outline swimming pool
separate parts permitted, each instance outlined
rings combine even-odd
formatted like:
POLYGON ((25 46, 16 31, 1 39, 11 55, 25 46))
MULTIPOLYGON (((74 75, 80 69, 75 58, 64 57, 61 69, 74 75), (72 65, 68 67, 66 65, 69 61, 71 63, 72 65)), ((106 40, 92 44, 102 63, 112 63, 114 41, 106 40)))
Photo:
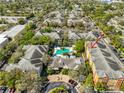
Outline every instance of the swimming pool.
POLYGON ((55 55, 62 55, 63 54, 73 52, 69 49, 66 48, 62 49, 56 50, 55 55))

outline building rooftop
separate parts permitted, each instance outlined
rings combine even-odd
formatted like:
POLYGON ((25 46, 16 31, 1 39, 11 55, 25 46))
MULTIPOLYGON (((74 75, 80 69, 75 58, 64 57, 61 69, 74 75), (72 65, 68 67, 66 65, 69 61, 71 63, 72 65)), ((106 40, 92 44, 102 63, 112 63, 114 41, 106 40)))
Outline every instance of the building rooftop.
POLYGON ((24 46, 25 50, 27 47, 27 52, 26 50, 24 58, 29 59, 35 59, 33 58, 37 59, 35 58, 41 58, 46 51, 47 53, 48 47, 44 45, 45 46, 36 45, 32 45, 30 46, 24 46))
POLYGON ((49 33, 45 32, 47 33, 42 33, 38 31, 35 35, 36 36, 40 36, 44 35, 48 36, 53 39, 60 39, 60 37, 58 33, 56 32, 51 32, 49 33))
POLYGON ((9 42, 7 36, 2 34, 0 34, 0 48, 4 47, 8 42, 9 42))
POLYGON ((7 40, 9 39, 7 38, 0 38, 0 44, 1 44, 7 40))
POLYGON ((7 36, 13 38, 25 28, 25 25, 18 25, 12 28, 8 31, 3 32, 2 34, 7 36))
POLYGON ((7 71, 11 71, 12 69, 17 68, 22 69, 24 71, 30 71, 34 70, 38 72, 40 74, 41 69, 42 71, 43 66, 43 62, 42 58, 44 53, 48 51, 48 47, 44 45, 27 45, 29 46, 24 46, 23 49, 26 49, 25 56, 17 63, 19 64, 11 64, 7 66, 6 66, 5 70, 7 71))
POLYGON ((82 62, 83 64, 84 60, 81 58, 65 58, 57 57, 56 59, 55 57, 52 63, 52 65, 51 63, 49 67, 56 68, 63 68, 74 69, 78 68, 79 64, 80 66, 82 62))
POLYGON ((43 33, 41 34, 46 35, 52 38, 53 39, 60 39, 60 36, 57 34, 59 33, 53 32, 49 33, 43 33))
POLYGON ((121 3, 123 1, 121 0, 96 0, 98 1, 110 3, 121 3))
POLYGON ((81 37, 79 38, 84 38, 90 40, 96 40, 96 38, 94 34, 92 33, 94 32, 90 32, 86 33, 79 33, 77 34, 81 37))
POLYGON ((37 62, 39 63, 37 63, 32 64, 32 61, 34 62, 35 60, 29 60, 23 58, 18 62, 20 63, 18 63, 22 70, 27 71, 36 70, 40 70, 40 67, 41 69, 43 64, 42 60, 38 60, 38 61, 36 59, 36 63, 37 62), (38 64, 38 66, 36 65, 38 64))
POLYGON ((7 40, 8 38, 7 39, 6 35, 0 34, 0 44, 7 40))
POLYGON ((123 71, 124 67, 120 60, 116 57, 109 47, 104 41, 105 40, 101 40, 97 45, 97 46, 96 48, 92 48, 90 52, 91 54, 91 58, 95 65, 95 67, 97 71, 97 73, 101 78, 105 76, 106 73, 109 77, 109 78, 113 78, 115 79, 119 78, 124 77, 124 75, 123 71))
POLYGON ((76 32, 69 31, 68 36, 69 39, 74 40, 80 39, 80 36, 75 33, 76 32))
POLYGON ((17 16, 0 16, 0 18, 25 18, 27 17, 17 16))

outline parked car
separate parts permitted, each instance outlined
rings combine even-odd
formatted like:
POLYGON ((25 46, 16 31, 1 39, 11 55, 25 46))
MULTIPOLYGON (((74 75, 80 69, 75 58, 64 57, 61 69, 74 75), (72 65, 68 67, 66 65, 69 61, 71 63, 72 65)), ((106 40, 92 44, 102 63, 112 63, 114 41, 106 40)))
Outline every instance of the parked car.
POLYGON ((0 93, 6 93, 4 92, 8 89, 5 87, 0 87, 0 93))
POLYGON ((77 82, 71 79, 70 78, 69 83, 74 87, 78 85, 78 83, 77 82))
POLYGON ((6 60, 5 60, 1 62, 0 63, 0 68, 1 68, 6 64, 6 60))
POLYGON ((3 93, 9 93, 9 89, 5 89, 7 90, 3 93))
POLYGON ((15 92, 15 88, 10 88, 10 89, 9 93, 14 93, 15 92))

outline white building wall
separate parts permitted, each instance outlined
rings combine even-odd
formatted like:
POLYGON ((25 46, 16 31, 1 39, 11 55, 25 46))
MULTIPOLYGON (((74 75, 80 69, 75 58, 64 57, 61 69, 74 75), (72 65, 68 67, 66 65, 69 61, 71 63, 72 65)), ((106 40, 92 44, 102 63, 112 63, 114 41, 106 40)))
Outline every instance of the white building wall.
POLYGON ((8 38, 4 35, 1 34, 0 37, 0 48, 2 48, 9 42, 8 38))

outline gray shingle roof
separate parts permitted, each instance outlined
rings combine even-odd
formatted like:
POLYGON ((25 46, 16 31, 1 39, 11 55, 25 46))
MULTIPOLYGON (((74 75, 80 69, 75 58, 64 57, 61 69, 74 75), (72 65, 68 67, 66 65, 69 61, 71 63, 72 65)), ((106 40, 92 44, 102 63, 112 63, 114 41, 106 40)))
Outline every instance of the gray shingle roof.
POLYGON ((5 66, 4 70, 9 72, 14 69, 16 68, 21 69, 19 65, 17 64, 9 64, 11 65, 6 65, 6 68, 5 66))
POLYGON ((34 35, 37 36, 42 36, 41 32, 39 31, 34 35))
POLYGON ((69 31, 68 36, 69 39, 74 40, 80 39, 81 38, 77 35, 79 34, 74 33, 76 32, 69 31))
POLYGON ((41 65, 38 66, 40 67, 35 67, 35 65, 33 64, 31 64, 30 60, 24 59, 24 58, 19 61, 19 65, 21 68, 22 69, 25 71, 37 70, 41 69, 39 68, 43 66, 41 65))
POLYGON ((91 40, 94 39, 92 40, 96 39, 96 38, 92 32, 87 32, 89 33, 79 33, 77 34, 81 37, 79 38, 84 38, 89 40, 90 38, 91 40))
POLYGON ((41 34, 46 35, 52 38, 53 39, 60 39, 60 36, 57 34, 59 33, 53 32, 49 33, 43 33, 41 34))
POLYGON ((65 58, 57 57, 59 58, 55 58, 52 63, 51 65, 50 63, 50 67, 57 68, 62 68, 75 69, 82 63, 85 61, 81 58, 69 58, 63 59, 65 58))
POLYGON ((9 37, 13 38, 25 28, 25 25, 18 25, 12 28, 8 31, 6 31, 3 33, 1 34, 7 35, 9 37))
POLYGON ((97 70, 97 74, 102 78, 106 77, 106 73, 102 70, 97 70))
POLYGON ((31 47, 30 45, 25 53, 25 54, 24 58, 27 59, 32 59, 41 58, 43 56, 44 52, 47 52, 48 51, 48 47, 47 46, 33 45, 31 47))
POLYGON ((15 68, 19 68, 23 70, 24 71, 32 71, 33 70, 39 73, 39 75, 43 67, 43 62, 42 58, 44 53, 48 51, 48 47, 44 45, 32 45, 30 46, 24 46, 24 49, 27 49, 26 53, 25 51, 25 55, 19 62, 19 63, 15 65, 15 64, 10 65, 6 67, 6 71, 9 71, 15 68))
POLYGON ((40 36, 44 35, 48 36, 53 39, 60 39, 60 37, 58 33, 56 32, 44 33, 42 33, 38 31, 35 35, 36 36, 40 36))
POLYGON ((109 77, 109 78, 116 79, 122 77, 124 77, 124 74, 122 68, 123 70, 123 64, 121 64, 121 62, 115 58, 114 53, 110 53, 113 51, 110 51, 109 47, 107 46, 103 40, 101 40, 97 45, 97 46, 96 48, 92 48, 91 51, 91 58, 95 65, 96 71, 97 73, 101 78, 105 76, 105 72, 109 77))

